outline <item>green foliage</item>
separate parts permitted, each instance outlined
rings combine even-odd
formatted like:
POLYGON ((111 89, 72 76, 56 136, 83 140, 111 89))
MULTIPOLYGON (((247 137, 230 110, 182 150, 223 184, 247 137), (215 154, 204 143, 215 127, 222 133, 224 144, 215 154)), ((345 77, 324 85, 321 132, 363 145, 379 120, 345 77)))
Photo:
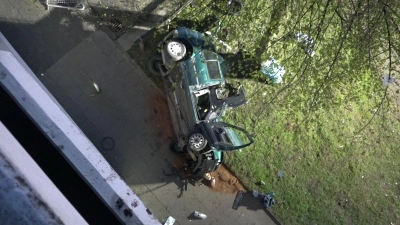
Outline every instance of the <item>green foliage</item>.
MULTIPOLYGON (((348 223, 359 224, 388 224, 399 219, 398 185, 400 153, 396 150, 400 144, 397 137, 400 131, 398 120, 385 117, 384 113, 380 113, 366 129, 359 131, 372 116, 384 92, 383 90, 376 91, 372 86, 356 85, 342 88, 345 90, 357 87, 359 95, 353 96, 353 100, 346 100, 346 104, 339 104, 328 109, 320 108, 309 114, 306 105, 289 100, 290 96, 281 96, 272 104, 260 104, 276 92, 275 88, 249 80, 241 81, 250 94, 259 89, 246 106, 230 112, 224 118, 230 122, 234 122, 257 134, 254 144, 240 152, 229 154, 227 162, 232 168, 249 187, 264 192, 274 191, 277 197, 278 203, 272 210, 284 224, 344 224, 348 223), (267 184, 261 187, 254 185, 261 180, 267 184), (279 171, 284 171, 284 178, 278 178, 279 171)), ((342 102, 349 92, 337 92, 332 97, 332 102, 342 102)), ((371 83, 371 77, 366 71, 362 78, 371 83)))

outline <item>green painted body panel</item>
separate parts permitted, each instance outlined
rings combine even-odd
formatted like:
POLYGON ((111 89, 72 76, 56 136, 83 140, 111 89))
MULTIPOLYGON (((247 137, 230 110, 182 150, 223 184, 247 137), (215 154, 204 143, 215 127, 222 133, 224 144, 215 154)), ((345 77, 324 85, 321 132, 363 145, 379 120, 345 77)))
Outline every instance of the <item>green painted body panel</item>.
MULTIPOLYGON (((187 81, 188 86, 199 86, 203 87, 210 86, 224 82, 223 75, 221 71, 219 66, 220 62, 218 64, 219 71, 219 75, 220 79, 211 79, 210 76, 208 67, 205 59, 204 52, 197 49, 195 49, 194 53, 190 59, 181 62, 181 67, 185 77, 187 81)), ((222 57, 217 57, 221 58, 222 61, 222 57)))

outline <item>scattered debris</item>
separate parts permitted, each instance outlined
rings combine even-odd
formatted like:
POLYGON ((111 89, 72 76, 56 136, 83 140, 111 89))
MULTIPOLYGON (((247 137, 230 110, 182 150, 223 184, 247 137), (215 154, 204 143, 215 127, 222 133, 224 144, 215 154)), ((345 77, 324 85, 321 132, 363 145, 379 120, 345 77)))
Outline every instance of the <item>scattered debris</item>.
POLYGON ((233 209, 237 210, 244 196, 244 192, 243 191, 239 191, 236 196, 232 207, 233 209))
POLYGON ((97 93, 100 93, 101 91, 101 90, 96 82, 93 82, 93 85, 97 93))
POLYGON ((390 84, 397 84, 396 81, 396 79, 392 77, 388 74, 385 74, 382 80, 384 86, 388 86, 390 84))
POLYGON ((211 182, 211 187, 214 187, 216 183, 215 179, 216 178, 212 177, 211 182))
POLYGON ((258 191, 254 190, 253 191, 253 195, 254 197, 258 197, 258 196, 260 193, 258 191))
POLYGON ((281 170, 279 172, 279 178, 283 178, 284 176, 284 172, 285 171, 281 170))
POLYGON ((205 214, 195 211, 194 211, 193 216, 197 218, 204 219, 208 218, 207 217, 205 214))
POLYGON ((172 173, 168 174, 162 169, 164 176, 174 176, 178 179, 176 180, 180 180, 182 184, 179 188, 180 188, 180 195, 179 193, 178 198, 181 198, 183 194, 183 192, 188 190, 188 179, 186 175, 187 174, 181 173, 183 172, 178 172, 176 168, 174 167, 171 168, 172 173))
POLYGON ((209 174, 211 173, 206 173, 202 176, 207 180, 211 180, 212 178, 213 177, 209 174))
POLYGON ((170 215, 165 222, 164 225, 173 225, 176 220, 172 217, 170 215))
POLYGON ((275 194, 272 192, 267 194, 263 194, 255 190, 253 192, 253 196, 260 199, 262 202, 265 208, 267 208, 271 207, 271 206, 276 204, 274 198, 275 194))
POLYGON ((265 184, 265 182, 261 181, 259 181, 255 183, 257 186, 264 186, 265 184))

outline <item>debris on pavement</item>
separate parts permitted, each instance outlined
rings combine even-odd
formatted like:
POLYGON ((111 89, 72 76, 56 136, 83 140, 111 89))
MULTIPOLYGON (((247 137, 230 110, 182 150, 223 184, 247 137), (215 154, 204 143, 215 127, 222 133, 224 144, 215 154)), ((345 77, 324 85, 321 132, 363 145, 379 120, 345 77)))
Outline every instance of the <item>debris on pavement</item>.
POLYGON ((215 179, 216 178, 212 177, 211 182, 211 187, 215 187, 216 183, 215 179))
POLYGON ((205 173, 203 176, 205 179, 210 181, 212 178, 213 177, 209 174, 211 173, 205 173))
POLYGON ((180 191, 180 195, 179 193, 178 198, 181 198, 183 194, 183 192, 188 190, 188 179, 186 175, 182 172, 179 171, 174 167, 171 168, 172 173, 168 174, 162 168, 162 174, 163 172, 164 176, 175 176, 177 180, 179 180, 181 183, 180 188, 179 186, 180 191))
POLYGON ((169 216, 165 222, 164 225, 173 225, 176 220, 171 216, 169 216))
POLYGON ((194 211, 193 214, 194 217, 202 219, 206 219, 208 217, 206 215, 200 212, 196 211, 194 211))
POLYGON ((235 198, 232 208, 236 210, 238 209, 238 207, 240 204, 243 198, 244 194, 244 192, 240 190, 240 192, 239 190, 235 198))

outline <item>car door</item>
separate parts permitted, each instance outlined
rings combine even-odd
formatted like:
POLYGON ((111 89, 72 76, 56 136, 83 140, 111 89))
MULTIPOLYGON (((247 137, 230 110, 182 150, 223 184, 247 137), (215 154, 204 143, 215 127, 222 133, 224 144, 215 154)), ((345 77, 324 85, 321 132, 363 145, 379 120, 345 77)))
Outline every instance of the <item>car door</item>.
POLYGON ((246 103, 247 101, 245 96, 245 92, 243 86, 241 85, 240 84, 238 88, 235 88, 231 85, 226 83, 225 85, 226 85, 229 90, 230 94, 229 95, 225 100, 227 108, 229 109, 238 107, 246 103))
POLYGON ((203 133, 206 137, 210 145, 218 150, 225 151, 231 151, 240 149, 251 145, 254 141, 251 135, 244 129, 227 123, 221 122, 203 122, 199 124, 203 133))

